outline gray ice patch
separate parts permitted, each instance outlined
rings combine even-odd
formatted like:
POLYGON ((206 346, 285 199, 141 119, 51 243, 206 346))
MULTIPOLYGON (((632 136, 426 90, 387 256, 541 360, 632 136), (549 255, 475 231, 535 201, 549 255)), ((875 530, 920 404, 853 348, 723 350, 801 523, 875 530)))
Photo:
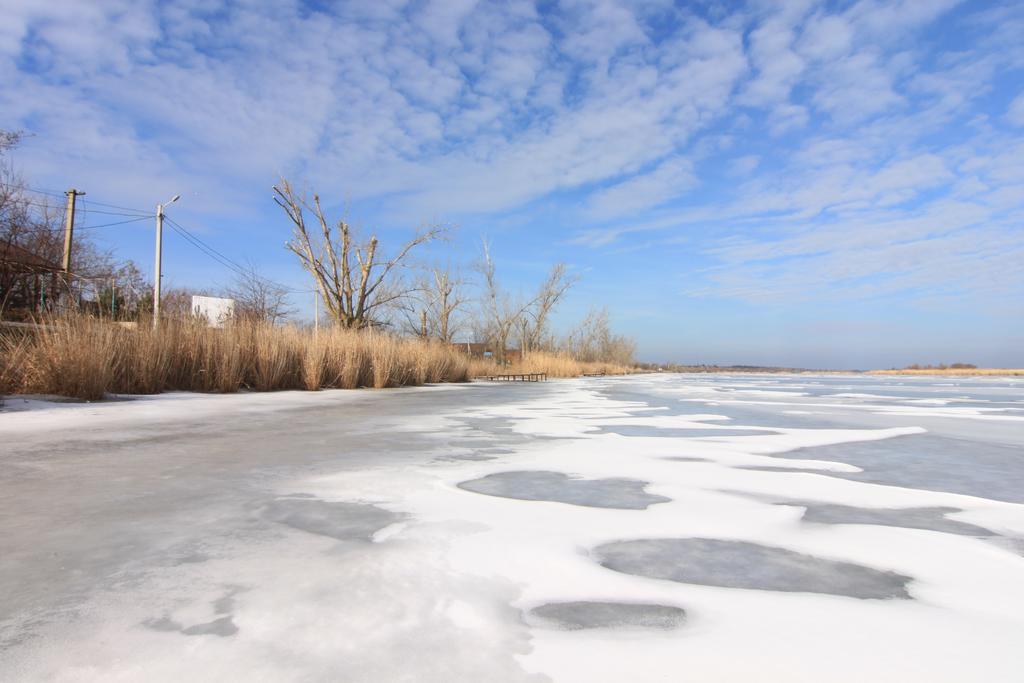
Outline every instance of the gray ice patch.
POLYGON ((775 591, 820 593, 866 599, 910 598, 907 587, 911 577, 846 562, 821 558, 781 548, 742 541, 700 538, 644 539, 613 542, 596 547, 595 554, 602 566, 625 573, 698 585, 775 591))
POLYGON ((1024 557, 1024 538, 997 537, 999 536, 988 539, 989 542, 1007 551, 1024 557))
POLYGON ((229 589, 227 593, 214 601, 211 604, 215 613, 219 615, 230 614, 233 612, 236 600, 235 596, 239 593, 245 590, 241 587, 236 586, 229 589))
POLYGON ((754 471, 779 472, 786 473, 820 474, 829 475, 835 474, 835 470, 828 470, 812 468, 805 468, 789 466, 775 465, 750 465, 748 466, 736 466, 735 469, 754 471))
POLYGON ((459 483, 458 488, 487 495, 523 500, 558 502, 581 506, 619 509, 642 510, 653 504, 671 501, 667 497, 650 494, 644 490, 648 482, 624 478, 615 478, 588 480, 571 477, 563 473, 546 471, 521 471, 491 474, 484 477, 459 483))
POLYGON ((574 601, 544 604, 531 610, 530 614, 564 630, 576 630, 598 628, 641 628, 667 630, 679 627, 685 622, 686 612, 682 608, 663 605, 609 602, 574 601))
POLYGON ((993 536, 991 531, 982 527, 946 518, 945 514, 962 511, 952 507, 894 508, 873 509, 826 503, 800 502, 783 503, 785 504, 805 506, 806 509, 802 519, 807 522, 826 524, 865 524, 929 530, 969 536, 993 536))
POLYGON ((238 627, 234 624, 231 616, 224 616, 209 622, 195 625, 186 628, 181 631, 184 635, 215 635, 224 637, 233 635, 239 631, 238 627))
POLYGON ((234 624, 232 616, 224 616, 209 622, 197 624, 187 627, 165 616, 158 619, 147 620, 143 625, 153 630, 167 632, 177 632, 187 636, 208 635, 214 635, 222 637, 227 637, 235 634, 239 631, 238 627, 234 624))
POLYGON ((143 622, 143 625, 153 630, 167 632, 179 632, 183 629, 182 625, 166 616, 164 616, 158 619, 151 619, 143 622))
POLYGON ((341 540, 354 540, 369 541, 376 532, 404 518, 404 516, 373 505, 356 503, 290 498, 272 500, 262 509, 265 518, 300 530, 341 540))
POLYGON ((686 428, 671 428, 636 425, 602 425, 600 433, 607 433, 630 437, 682 438, 730 437, 747 436, 777 435, 781 432, 773 430, 702 427, 686 428))
POLYGON ((773 455, 778 458, 821 460, 845 463, 861 468, 862 472, 818 472, 832 477, 919 489, 956 493, 1015 503, 1024 503, 1024 451, 1019 444, 990 443, 980 439, 961 439, 932 434, 915 434, 876 441, 842 443, 810 447, 773 455))
POLYGON ((485 461, 498 459, 496 455, 488 455, 481 453, 472 453, 468 454, 460 454, 441 456, 435 459, 440 462, 476 461, 485 461))

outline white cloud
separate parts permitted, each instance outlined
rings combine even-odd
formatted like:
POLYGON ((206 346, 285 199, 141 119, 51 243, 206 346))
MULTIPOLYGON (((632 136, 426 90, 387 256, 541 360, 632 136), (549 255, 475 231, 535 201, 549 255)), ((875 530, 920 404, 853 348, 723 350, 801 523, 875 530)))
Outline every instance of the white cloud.
POLYGON ((798 46, 798 52, 811 59, 819 60, 839 58, 849 52, 853 43, 854 37, 853 27, 845 18, 836 15, 818 14, 809 21, 802 31, 798 46))
POLYGON ((751 59, 757 69, 757 75, 748 84, 741 97, 741 102, 756 105, 774 105, 788 101, 790 92, 804 71, 805 63, 791 48, 794 36, 792 28, 780 20, 774 19, 766 22, 751 32, 749 38, 751 59))
POLYGON ((1024 92, 1021 92, 1009 105, 1006 112, 1006 119, 1012 124, 1019 127, 1024 127, 1024 92))
POLYGON ((842 123, 856 123, 870 116, 897 108, 905 103, 904 98, 896 92, 893 73, 890 67, 879 54, 871 50, 862 50, 830 63, 821 73, 817 90, 811 100, 820 109, 842 123))
MULTIPOLYGON (((871 278, 876 263, 891 265, 912 250, 900 244, 967 250, 968 236, 986 236, 1011 253, 1023 182, 1014 146, 993 127, 978 103, 1000 75, 1023 59, 1011 39, 990 28, 1019 21, 1020 12, 982 18, 988 42, 957 54, 931 45, 926 27, 957 3, 865 0, 843 9, 807 0, 753 3, 746 9, 717 8, 710 20, 662 3, 575 0, 552 6, 525 2, 339 3, 313 11, 298 4, 109 2, 48 5, 10 0, 0 32, 0 108, 4 123, 38 132, 24 147, 25 170, 43 183, 87 179, 107 197, 128 202, 181 191, 203 193, 207 207, 229 211, 286 172, 331 194, 358 199, 387 196, 394 211, 413 216, 479 213, 491 217, 545 198, 563 197, 577 243, 599 246, 657 231, 668 241, 705 229, 739 232, 745 239, 715 246, 708 255, 736 267, 707 285, 719 293, 745 291, 769 273, 775 284, 758 291, 794 291, 831 272, 871 278), (940 142, 944 133, 968 117, 975 122, 957 129, 957 144, 940 142), (750 264, 792 258, 799 266, 750 264)), ((1024 94, 990 118, 1024 127, 1024 94)), ((886 286, 927 281, 927 273, 902 265, 886 286)), ((979 272, 977 257, 967 255, 965 268, 979 272)))
POLYGON ((740 176, 746 176, 752 173, 758 166, 761 160, 759 156, 755 155, 748 155, 735 159, 730 162, 730 171, 733 175, 740 176))
POLYGON ((681 195, 697 184, 692 165, 687 159, 675 158, 661 163, 650 172, 638 175, 592 195, 588 207, 589 213, 594 216, 607 217, 649 208, 681 195))
POLYGON ((908 32, 925 25, 965 1, 963 0, 929 0, 925 2, 918 0, 862 0, 847 10, 846 15, 865 36, 877 39, 898 40, 908 32))

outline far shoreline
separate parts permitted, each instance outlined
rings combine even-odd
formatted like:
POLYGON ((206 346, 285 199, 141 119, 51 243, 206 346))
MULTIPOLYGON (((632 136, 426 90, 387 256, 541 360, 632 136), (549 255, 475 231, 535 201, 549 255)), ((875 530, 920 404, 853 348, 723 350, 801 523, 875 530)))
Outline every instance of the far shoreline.
POLYGON ((926 376, 967 377, 1011 377, 1024 376, 1024 369, 1018 368, 948 368, 944 369, 936 368, 902 369, 874 370, 866 371, 865 374, 874 375, 893 375, 926 376))

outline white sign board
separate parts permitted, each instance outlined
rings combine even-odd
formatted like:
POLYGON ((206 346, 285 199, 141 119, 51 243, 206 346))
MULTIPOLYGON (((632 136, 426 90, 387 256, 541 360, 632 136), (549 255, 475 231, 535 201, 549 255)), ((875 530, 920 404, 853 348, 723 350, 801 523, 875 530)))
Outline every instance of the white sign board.
POLYGON ((195 316, 206 320, 209 326, 218 328, 222 327, 233 317, 235 301, 233 299, 202 296, 192 296, 192 311, 195 316))

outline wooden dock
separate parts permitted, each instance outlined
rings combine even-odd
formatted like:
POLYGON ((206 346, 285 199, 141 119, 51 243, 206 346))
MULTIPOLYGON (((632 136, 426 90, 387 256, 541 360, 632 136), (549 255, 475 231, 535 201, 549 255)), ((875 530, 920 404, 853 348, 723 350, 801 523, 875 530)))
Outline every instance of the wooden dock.
POLYGON ((547 373, 517 373, 515 374, 500 374, 483 376, 480 378, 492 381, 513 381, 532 382, 547 381, 547 373))

